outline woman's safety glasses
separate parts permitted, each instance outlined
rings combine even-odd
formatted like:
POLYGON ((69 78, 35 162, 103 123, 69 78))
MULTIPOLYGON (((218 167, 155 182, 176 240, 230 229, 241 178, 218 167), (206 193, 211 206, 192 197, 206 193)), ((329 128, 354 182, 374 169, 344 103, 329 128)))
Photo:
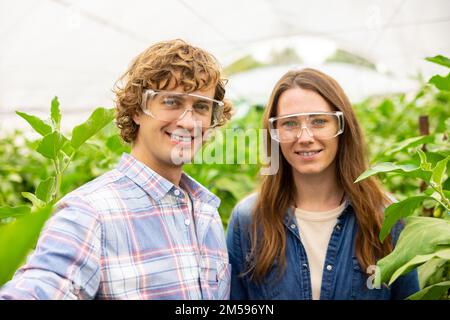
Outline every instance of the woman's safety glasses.
POLYGON ((293 142, 298 140, 304 130, 308 133, 310 137, 317 139, 331 139, 343 133, 344 129, 344 120, 343 113, 339 111, 334 112, 321 112, 299 113, 270 118, 269 120, 270 134, 273 139, 281 143, 293 142))

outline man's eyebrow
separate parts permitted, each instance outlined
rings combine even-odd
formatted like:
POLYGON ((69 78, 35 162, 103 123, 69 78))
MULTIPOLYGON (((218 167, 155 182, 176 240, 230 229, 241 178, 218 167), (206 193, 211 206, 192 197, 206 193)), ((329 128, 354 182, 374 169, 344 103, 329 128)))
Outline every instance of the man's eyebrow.
POLYGON ((168 93, 164 96, 162 97, 168 98, 183 99, 184 97, 182 95, 174 93, 168 93))
POLYGON ((194 101, 199 102, 212 103, 215 102, 209 99, 200 97, 196 97, 196 100, 194 101))

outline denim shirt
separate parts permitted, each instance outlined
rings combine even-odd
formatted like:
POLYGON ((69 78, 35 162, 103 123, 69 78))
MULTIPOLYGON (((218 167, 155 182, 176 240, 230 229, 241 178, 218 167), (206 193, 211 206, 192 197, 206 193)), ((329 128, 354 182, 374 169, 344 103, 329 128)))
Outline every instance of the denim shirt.
MULTIPOLYGON (((230 262, 232 266, 231 293, 231 300, 238 300, 244 299, 253 300, 263 299, 298 300, 305 300, 312 299, 311 278, 306 252, 300 238, 298 226, 292 209, 289 209, 285 216, 284 223, 286 234, 286 268, 284 273, 279 277, 276 261, 263 280, 259 282, 253 281, 247 275, 241 276, 248 266, 251 248, 250 240, 252 212, 256 197, 255 193, 240 202, 233 211, 227 230, 227 243, 230 262)), ((383 284, 378 288, 368 289, 368 277, 358 262, 355 251, 355 239, 358 226, 354 210, 348 200, 346 205, 333 230, 327 249, 323 272, 320 296, 321 300, 335 299, 339 300, 362 299, 382 300, 399 299, 404 299, 419 290, 418 275, 415 269, 399 278, 389 287, 383 284)), ((403 226, 400 222, 393 227, 391 232, 394 245, 403 226)))

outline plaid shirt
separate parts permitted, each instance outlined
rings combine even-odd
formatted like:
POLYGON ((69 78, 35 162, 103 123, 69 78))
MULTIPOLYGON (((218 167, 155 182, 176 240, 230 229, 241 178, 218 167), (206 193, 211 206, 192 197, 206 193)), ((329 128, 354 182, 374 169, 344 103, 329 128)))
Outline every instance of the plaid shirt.
POLYGON ((58 203, 56 212, 46 224, 34 252, 28 257, 28 261, 0 291, 0 298, 6 299, 229 299, 230 268, 222 223, 217 211, 220 200, 190 177, 183 173, 180 183, 182 189, 174 185, 129 155, 124 153, 117 167, 67 195, 58 203), (190 211, 183 189, 188 193, 192 201, 193 215, 190 211))

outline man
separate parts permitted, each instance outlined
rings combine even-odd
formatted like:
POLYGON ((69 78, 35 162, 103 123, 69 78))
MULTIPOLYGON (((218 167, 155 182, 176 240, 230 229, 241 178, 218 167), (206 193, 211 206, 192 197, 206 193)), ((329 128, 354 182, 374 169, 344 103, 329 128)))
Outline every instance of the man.
POLYGON ((122 138, 133 146, 131 154, 124 154, 117 167, 67 195, 58 203, 56 212, 48 222, 41 235, 36 249, 27 262, 0 291, 0 298, 11 299, 229 299, 230 269, 222 224, 217 210, 220 200, 197 182, 182 172, 183 163, 190 160, 201 145, 203 136, 210 128, 222 125, 230 118, 231 104, 223 99, 225 94, 224 83, 216 60, 208 53, 181 40, 173 40, 153 45, 138 56, 121 79, 121 85, 116 87, 117 122, 122 138))

